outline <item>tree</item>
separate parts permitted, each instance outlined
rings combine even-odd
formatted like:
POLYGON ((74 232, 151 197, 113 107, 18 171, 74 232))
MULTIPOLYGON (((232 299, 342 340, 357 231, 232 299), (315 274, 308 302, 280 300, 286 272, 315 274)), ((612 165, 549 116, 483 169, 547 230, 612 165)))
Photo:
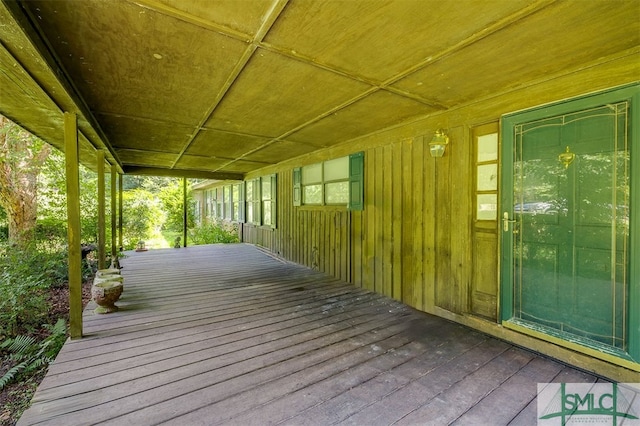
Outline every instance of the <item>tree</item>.
POLYGON ((123 229, 124 227, 123 242, 125 249, 133 249, 139 240, 147 240, 158 235, 165 220, 165 215, 160 207, 159 202, 150 191, 142 189, 136 189, 123 192, 123 209, 125 210, 123 229))
MULTIPOLYGON (((183 186, 182 179, 172 179, 169 184, 163 187, 157 194, 167 218, 163 228, 172 231, 181 231, 183 228, 184 213, 183 200, 183 186)), ((191 228, 195 222, 195 210, 194 203, 191 201, 190 188, 188 188, 187 217, 187 226, 191 228)))
POLYGON ((28 246, 33 239, 37 215, 37 186, 39 172, 52 149, 49 145, 24 130, 3 116, 0 116, 0 204, 6 212, 8 225, 8 237, 9 243, 21 248, 28 246))

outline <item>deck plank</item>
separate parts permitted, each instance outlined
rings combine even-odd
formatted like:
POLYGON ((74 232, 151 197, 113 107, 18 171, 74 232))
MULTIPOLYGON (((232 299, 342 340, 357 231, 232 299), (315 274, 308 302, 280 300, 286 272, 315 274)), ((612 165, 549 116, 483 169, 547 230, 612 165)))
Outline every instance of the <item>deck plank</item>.
POLYGON ((290 425, 361 424, 535 424, 536 382, 571 381, 597 381, 595 377, 445 320, 413 310, 392 299, 350 285, 313 270, 277 259, 252 245, 238 244, 204 246, 134 253, 122 260, 125 289, 116 314, 94 315, 91 304, 84 313, 84 339, 67 342, 35 394, 31 408, 24 413, 18 425, 80 425, 89 424, 138 425, 285 424, 290 425))

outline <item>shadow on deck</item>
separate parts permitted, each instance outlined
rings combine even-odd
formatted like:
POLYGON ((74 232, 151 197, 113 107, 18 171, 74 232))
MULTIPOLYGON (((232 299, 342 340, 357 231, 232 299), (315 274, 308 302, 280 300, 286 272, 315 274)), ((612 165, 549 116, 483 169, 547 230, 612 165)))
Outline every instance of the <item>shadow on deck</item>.
POLYGON ((22 417, 18 425, 159 424, 192 425, 199 424, 384 425, 388 424, 535 425, 537 382, 594 382, 600 379, 440 318, 421 313, 382 296, 359 289, 307 268, 274 259, 250 244, 202 246, 134 253, 122 261, 125 286, 118 313, 95 316, 89 306, 84 315, 84 339, 67 342, 35 395, 32 406, 22 417))

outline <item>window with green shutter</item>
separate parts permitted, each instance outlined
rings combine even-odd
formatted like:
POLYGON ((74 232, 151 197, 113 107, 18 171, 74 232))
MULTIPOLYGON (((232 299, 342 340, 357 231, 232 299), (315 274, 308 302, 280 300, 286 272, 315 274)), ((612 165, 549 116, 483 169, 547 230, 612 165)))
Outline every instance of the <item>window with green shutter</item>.
POLYGON ((364 153, 360 152, 355 154, 305 166, 293 169, 293 206, 307 205, 314 206, 345 206, 350 210, 364 210, 364 153))

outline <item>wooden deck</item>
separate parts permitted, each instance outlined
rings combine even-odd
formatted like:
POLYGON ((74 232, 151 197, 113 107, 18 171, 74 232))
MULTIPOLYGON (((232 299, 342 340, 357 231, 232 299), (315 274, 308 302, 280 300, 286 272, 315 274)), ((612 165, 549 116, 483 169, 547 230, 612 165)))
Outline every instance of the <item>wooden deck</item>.
POLYGON ((450 322, 411 309, 393 300, 350 286, 313 270, 277 260, 249 244, 202 246, 134 253, 122 261, 126 287, 115 314, 95 315, 88 307, 84 317, 85 339, 67 342, 35 395, 32 406, 20 419, 19 425, 85 425, 96 424, 133 425, 171 424, 176 425, 251 424, 324 425, 450 424, 463 425, 536 424, 536 383, 541 382, 595 382, 598 378, 450 322))

